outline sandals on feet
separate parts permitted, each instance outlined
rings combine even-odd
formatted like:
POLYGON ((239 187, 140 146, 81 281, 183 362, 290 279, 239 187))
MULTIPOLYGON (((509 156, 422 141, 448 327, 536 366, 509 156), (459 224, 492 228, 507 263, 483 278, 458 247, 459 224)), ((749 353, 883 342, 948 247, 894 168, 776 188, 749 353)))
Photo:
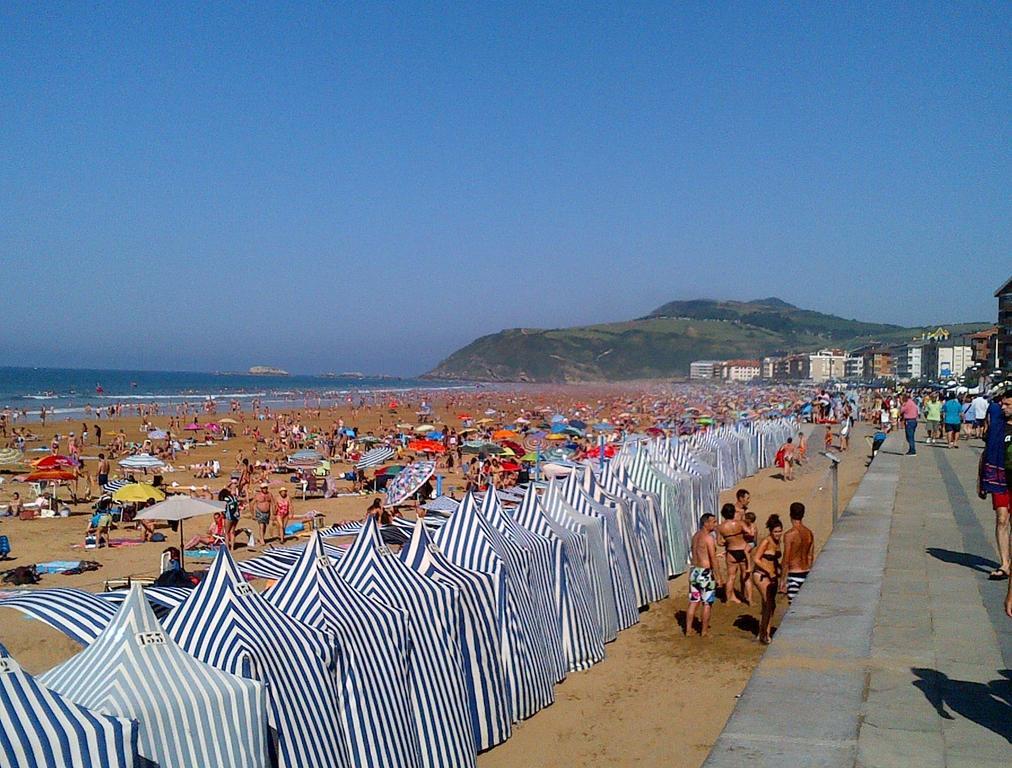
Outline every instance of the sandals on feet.
POLYGON ((1001 581, 1009 579, 1010 575, 1009 572, 1000 568, 993 571, 988 575, 988 579, 992 581, 1001 581))

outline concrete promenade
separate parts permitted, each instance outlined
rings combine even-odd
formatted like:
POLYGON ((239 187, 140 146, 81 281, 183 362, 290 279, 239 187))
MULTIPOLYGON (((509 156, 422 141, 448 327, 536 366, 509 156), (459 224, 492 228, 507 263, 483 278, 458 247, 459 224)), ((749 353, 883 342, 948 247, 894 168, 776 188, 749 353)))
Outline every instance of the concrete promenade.
POLYGON ((873 463, 819 557, 806 586, 789 611, 705 764, 706 768, 772 767, 891 768, 900 766, 997 768, 1012 765, 1012 622, 1002 611, 1006 583, 987 581, 986 574, 995 565, 991 503, 976 499, 975 482, 980 440, 953 450, 918 442, 918 456, 906 457, 902 435, 893 435, 873 463))

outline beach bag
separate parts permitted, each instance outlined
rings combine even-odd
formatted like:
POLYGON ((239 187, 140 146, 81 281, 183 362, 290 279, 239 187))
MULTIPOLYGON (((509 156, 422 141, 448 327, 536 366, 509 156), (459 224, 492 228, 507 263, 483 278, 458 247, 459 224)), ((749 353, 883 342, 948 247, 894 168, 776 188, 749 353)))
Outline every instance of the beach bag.
POLYGON ((777 452, 775 458, 775 466, 779 468, 785 468, 785 450, 782 446, 777 452))

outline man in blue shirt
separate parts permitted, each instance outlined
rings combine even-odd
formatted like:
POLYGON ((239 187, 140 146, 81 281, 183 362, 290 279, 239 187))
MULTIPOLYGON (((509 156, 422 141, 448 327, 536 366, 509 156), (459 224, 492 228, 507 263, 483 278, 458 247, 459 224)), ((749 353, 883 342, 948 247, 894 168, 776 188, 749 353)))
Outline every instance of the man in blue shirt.
POLYGON ((958 441, 962 419, 962 407, 954 392, 949 391, 946 396, 946 400, 942 407, 942 418, 946 435, 947 447, 952 448, 959 448, 958 441))

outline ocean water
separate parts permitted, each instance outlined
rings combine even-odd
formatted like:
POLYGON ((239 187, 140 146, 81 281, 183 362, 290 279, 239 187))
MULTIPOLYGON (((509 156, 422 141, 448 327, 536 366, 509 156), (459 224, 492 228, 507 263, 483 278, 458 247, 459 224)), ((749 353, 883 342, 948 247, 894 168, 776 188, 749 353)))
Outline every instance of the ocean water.
POLYGON ((402 391, 420 389, 473 389, 475 385, 464 382, 429 381, 413 379, 305 376, 261 376, 233 373, 217 373, 0 367, 0 409, 26 410, 32 420, 37 420, 42 407, 56 419, 84 415, 86 406, 101 410, 115 403, 160 403, 163 413, 175 412, 168 407, 184 402, 197 405, 209 398, 218 399, 218 412, 228 411, 230 400, 239 400, 245 409, 255 399, 273 407, 300 407, 310 398, 314 404, 318 397, 324 407, 346 402, 349 397, 369 402, 402 391))

